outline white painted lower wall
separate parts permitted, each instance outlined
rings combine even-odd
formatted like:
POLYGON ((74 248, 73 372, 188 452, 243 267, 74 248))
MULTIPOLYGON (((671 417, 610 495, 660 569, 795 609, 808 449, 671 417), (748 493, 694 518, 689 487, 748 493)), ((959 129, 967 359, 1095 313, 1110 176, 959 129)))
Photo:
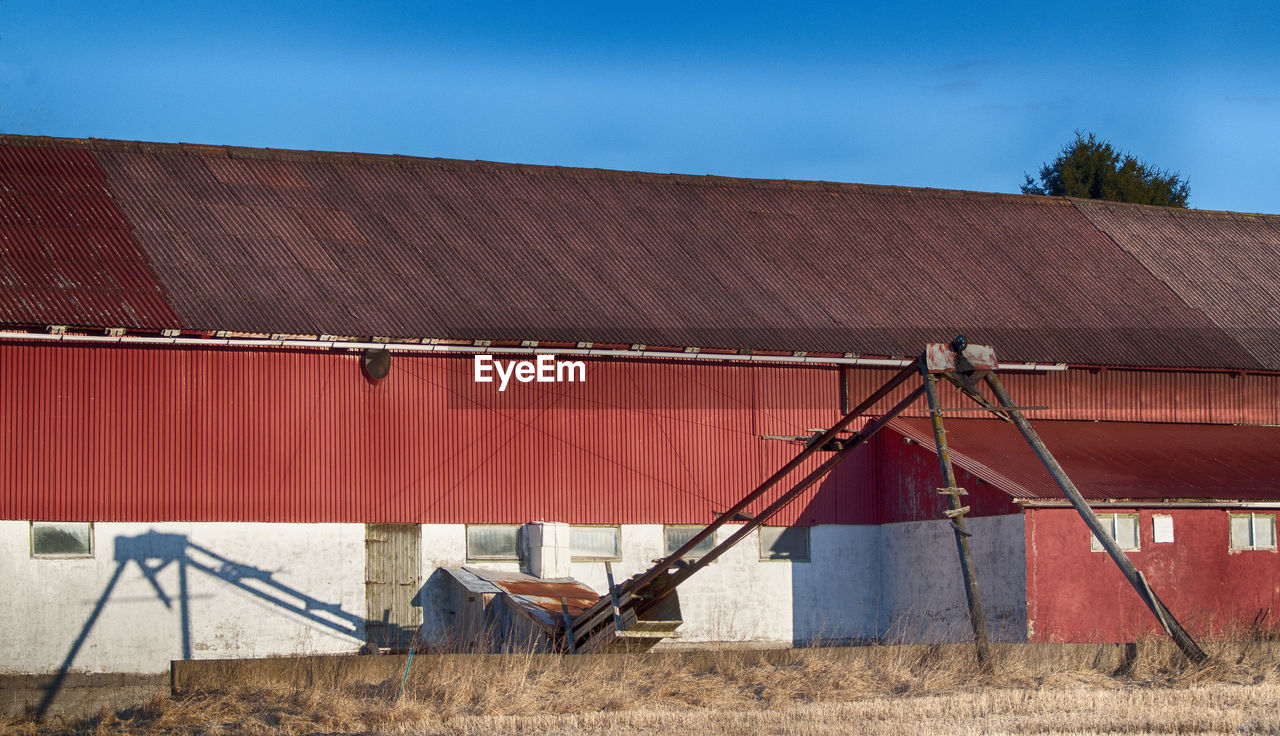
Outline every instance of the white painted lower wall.
POLYGON ((0 521, 0 578, 5 588, 5 602, 0 608, 0 673, 50 673, 66 665, 71 671, 153 673, 166 671, 173 659, 260 657, 284 654, 354 652, 364 640, 364 524, 171 523, 95 523, 95 555, 87 559, 32 559, 27 521, 0 521))
MULTIPOLYGON (((91 559, 31 559, 28 521, 0 521, 0 575, 9 599, 0 609, 0 673, 47 673, 66 665, 74 672, 163 672, 170 660, 354 652, 364 641, 365 526, 356 524, 175 523, 95 523, 95 556, 91 559)), ((908 641, 963 640, 969 636, 967 612, 953 537, 945 520, 874 526, 828 525, 810 529, 810 562, 761 560, 754 534, 680 587, 684 641, 748 641, 784 644, 832 641, 899 639, 908 641)), ((1026 638, 1023 516, 1017 515, 968 520, 990 631, 1001 639, 1026 638)), ((429 579, 436 568, 463 565, 518 571, 519 563, 467 562, 465 524, 422 526, 423 626, 426 641, 441 636, 442 622, 429 579)), ((617 582, 646 569, 664 553, 662 525, 624 525, 621 529, 621 560, 612 563, 617 582)), ((602 593, 607 590, 604 562, 579 561, 570 563, 570 575, 602 593)), ((719 542, 738 529, 732 524, 718 531, 719 542)))

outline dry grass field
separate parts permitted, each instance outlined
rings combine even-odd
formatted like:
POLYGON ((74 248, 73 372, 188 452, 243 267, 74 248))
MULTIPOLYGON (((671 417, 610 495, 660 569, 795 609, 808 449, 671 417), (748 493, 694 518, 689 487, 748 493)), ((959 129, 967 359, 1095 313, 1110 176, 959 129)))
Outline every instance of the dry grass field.
POLYGON ((572 736, 630 731, 651 734, 1116 734, 1280 734, 1280 650, 1273 643, 1212 644, 1212 662, 1191 666, 1169 647, 1144 647, 1132 665, 1116 668, 1115 660, 1065 655, 1053 648, 1004 646, 989 672, 975 667, 968 647, 895 646, 796 650, 776 656, 731 650, 565 659, 541 656, 419 658, 411 672, 405 697, 398 701, 399 677, 381 682, 282 683, 279 677, 203 685, 175 698, 159 698, 146 706, 75 720, 16 718, 0 723, 0 733, 11 734, 562 734, 572 736))

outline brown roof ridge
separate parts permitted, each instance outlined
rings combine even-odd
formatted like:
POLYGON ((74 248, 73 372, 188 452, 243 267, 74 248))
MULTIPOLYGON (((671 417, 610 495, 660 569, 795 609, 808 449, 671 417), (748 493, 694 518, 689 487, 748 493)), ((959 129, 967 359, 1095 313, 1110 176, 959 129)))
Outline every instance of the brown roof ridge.
POLYGON ((392 165, 423 164, 452 168, 503 170, 594 178, 612 176, 690 185, 780 189, 846 191, 891 194, 910 194, 951 198, 1013 201, 1039 205, 1068 206, 1067 198, 970 190, 817 180, 738 177, 710 174, 668 173, 632 170, 494 161, 479 159, 474 160, 392 154, 252 147, 223 144, 201 144, 185 142, 156 142, 98 138, 69 138, 0 133, 0 144, 55 147, 71 146, 92 150, 151 152, 163 151, 208 154, 224 153, 227 157, 285 161, 322 162, 346 161, 359 163, 392 165))
POLYGON ((952 198, 1001 200, 1031 204, 1065 206, 1079 204, 1124 207, 1188 217, 1202 216, 1233 218, 1280 220, 1280 214, 1173 207, 1064 196, 1029 195, 1017 193, 820 180, 737 177, 713 174, 666 173, 649 171, 447 158, 409 155, 263 147, 183 142, 161 142, 100 138, 74 138, 7 133, 0 133, 0 144, 64 147, 68 144, 91 150, 116 150, 146 152, 166 150, 207 154, 221 152, 229 157, 285 161, 326 162, 341 161, 394 165, 411 164, 429 164, 451 168, 486 169, 554 173, 564 176, 623 176, 681 184, 711 186, 737 186, 753 188, 844 191, 890 194, 910 194, 952 198))
POLYGON ((1274 220, 1280 221, 1280 214, 1241 211, 1186 208, 1168 206, 1077 197, 1062 197, 1073 205, 1100 206, 1112 206, 1150 212, 1158 212, 1175 216, 1191 217, 1202 216, 1214 217, 1274 220))

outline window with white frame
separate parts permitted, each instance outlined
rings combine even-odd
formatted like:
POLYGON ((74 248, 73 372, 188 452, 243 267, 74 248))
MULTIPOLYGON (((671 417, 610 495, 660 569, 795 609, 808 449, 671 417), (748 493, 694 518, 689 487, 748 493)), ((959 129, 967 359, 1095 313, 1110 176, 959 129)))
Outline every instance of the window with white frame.
POLYGON ((1173 517, 1167 514, 1154 514, 1152 518, 1153 542, 1158 544, 1174 542, 1173 517))
POLYGON ((49 522, 31 521, 30 526, 30 547, 32 558, 92 558, 94 553, 94 543, 93 526, 91 522, 49 522))
MULTIPOLYGON (((699 532, 705 527, 694 525, 669 525, 664 527, 664 534, 665 554, 669 555, 675 552, 694 537, 699 532)), ((705 555, 714 548, 714 533, 700 542, 686 555, 686 559, 696 559, 705 555)))
POLYGON ((487 561, 516 561, 520 560, 519 525, 467 525, 466 530, 466 552, 468 560, 487 561))
POLYGON ((575 525, 570 527, 570 554, 572 560, 620 560, 620 530, 618 526, 581 526, 575 525))
POLYGON ((1276 523, 1276 515, 1259 513, 1232 513, 1230 517, 1230 550, 1277 550, 1276 523))
MULTIPOLYGON (((1096 514, 1103 527, 1116 542, 1122 550, 1131 551, 1140 550, 1139 514, 1111 513, 1096 514)), ((1101 542, 1091 534, 1091 549, 1096 552, 1102 552, 1104 548, 1101 542)))
POLYGON ((809 527, 774 527, 762 526, 759 530, 759 555, 761 560, 786 560, 806 562, 810 560, 810 540, 809 527))

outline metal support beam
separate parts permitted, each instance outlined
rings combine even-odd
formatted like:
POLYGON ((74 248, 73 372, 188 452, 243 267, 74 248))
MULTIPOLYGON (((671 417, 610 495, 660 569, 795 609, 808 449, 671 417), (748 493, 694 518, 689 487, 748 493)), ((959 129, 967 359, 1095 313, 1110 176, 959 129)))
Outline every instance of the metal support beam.
MULTIPOLYGON (((643 587, 671 568, 724 524, 735 520, 739 514, 813 455, 822 451, 822 447, 839 437, 840 433, 917 372, 918 362, 914 362, 900 371, 787 463, 733 506, 721 514, 709 525, 700 531, 674 552, 668 555, 640 576, 623 582, 615 593, 621 605, 625 605, 633 592, 643 587)), ((599 615, 610 605, 609 598, 603 597, 575 619, 574 628, 591 628, 599 615)), ((851 439, 846 441, 846 449, 857 445, 851 439)), ((847 453, 839 452, 832 460, 842 457, 847 453)), ((835 465, 829 461, 824 467, 835 465)), ((919 396, 918 390, 912 399, 919 396)))
POLYGON ((1164 629, 1188 658, 1197 663, 1208 657, 1146 583, 1145 579, 1106 530, 1081 494, 1020 411, 1016 409, 1014 403, 995 374, 991 373, 984 378, 986 382, 1040 460, 1081 517, 1164 629))
POLYGON ((977 573, 969 542, 971 535, 966 528, 964 515, 970 508, 962 505, 959 497, 963 490, 958 488, 950 456, 942 419, 942 409, 937 387, 938 378, 930 374, 926 365, 922 363, 920 368, 929 407, 936 447, 945 487, 938 491, 947 496, 949 508, 945 515, 949 519, 954 535, 958 552, 978 662, 984 665, 990 663, 990 652, 985 619, 977 577, 977 573))
MULTIPOLYGON (((846 441, 842 449, 832 456, 735 532, 727 539, 705 555, 671 574, 667 593, 682 582, 726 552, 753 531, 765 523, 799 495, 823 477, 855 449, 873 436, 919 398, 926 391, 922 386, 915 389, 883 415, 874 420, 846 441)), ((646 604, 652 606, 663 598, 659 597, 646 604)))

